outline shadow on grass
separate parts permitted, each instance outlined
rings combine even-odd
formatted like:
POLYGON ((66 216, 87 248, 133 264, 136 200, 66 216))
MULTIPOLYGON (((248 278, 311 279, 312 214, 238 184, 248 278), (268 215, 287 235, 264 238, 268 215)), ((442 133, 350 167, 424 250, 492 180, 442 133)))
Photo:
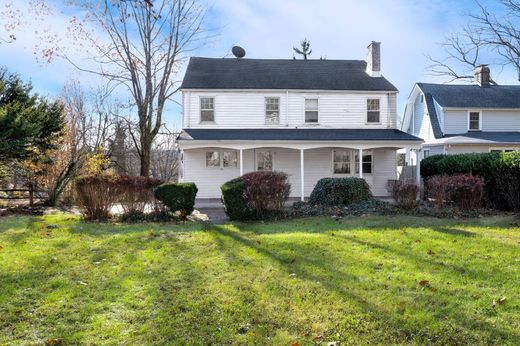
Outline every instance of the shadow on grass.
POLYGON ((461 229, 453 228, 442 228, 434 227, 433 230, 442 233, 457 236, 471 237, 475 237, 476 235, 475 233, 461 229))

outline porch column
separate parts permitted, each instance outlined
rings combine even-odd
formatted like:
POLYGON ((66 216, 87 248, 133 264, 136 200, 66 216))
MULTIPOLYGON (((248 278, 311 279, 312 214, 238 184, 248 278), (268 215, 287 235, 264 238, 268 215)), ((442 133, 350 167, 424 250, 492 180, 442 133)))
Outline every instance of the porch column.
POLYGON ((240 149, 239 152, 239 158, 240 176, 244 175, 243 174, 243 149, 240 149))
POLYGON ((301 201, 304 201, 304 186, 305 188, 304 181, 304 149, 300 149, 300 160, 301 168, 300 166, 301 172, 301 178, 300 176, 301 182, 301 201))
POLYGON ((359 160, 359 178, 363 178, 363 166, 362 164, 363 160, 362 153, 363 155, 363 150, 361 149, 359 149, 359 154, 358 152, 359 160))
POLYGON ((416 149, 416 181, 419 186, 421 181, 420 170, 421 158, 422 150, 420 149, 416 149))

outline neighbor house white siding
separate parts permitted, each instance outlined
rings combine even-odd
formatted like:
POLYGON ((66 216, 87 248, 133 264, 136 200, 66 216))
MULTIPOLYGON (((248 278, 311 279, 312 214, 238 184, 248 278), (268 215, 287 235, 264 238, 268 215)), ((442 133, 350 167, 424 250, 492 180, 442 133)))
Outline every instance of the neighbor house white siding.
POLYGON ((199 91, 183 90, 183 128, 245 128, 274 127, 298 127, 302 126, 319 127, 366 128, 395 128, 397 119, 396 110, 396 93, 376 92, 370 93, 322 91, 318 92, 288 91, 199 91), (276 97, 280 99, 280 125, 266 125, 265 118, 265 97, 276 97), (215 121, 210 123, 200 123, 200 97, 214 97, 215 111, 215 121), (305 124, 305 98, 319 98, 319 119, 318 124, 305 124), (375 98, 380 99, 380 124, 366 124, 368 98, 375 98))
MULTIPOLYGON (((239 168, 210 168, 205 166, 205 155, 206 151, 223 150, 216 148, 209 148, 205 149, 194 149, 184 150, 184 181, 194 182, 200 188, 196 198, 221 198, 220 186, 224 183, 239 176, 239 168)), ((300 154, 299 150, 280 148, 263 148, 257 149, 244 150, 243 154, 244 160, 244 174, 256 170, 256 160, 254 160, 257 151, 268 150, 273 152, 273 169, 287 173, 291 184, 291 197, 300 197, 301 186, 300 169, 300 154)), ((388 179, 396 179, 397 174, 396 165, 396 150, 389 148, 372 149, 373 157, 373 174, 364 174, 364 178, 370 186, 373 194, 377 196, 389 196, 386 187, 388 179)), ((305 163, 304 178, 304 185, 305 197, 309 196, 318 180, 325 177, 344 177, 348 175, 333 174, 332 152, 334 147, 304 150, 305 163)), ((352 168, 352 176, 357 176, 352 168)))
MULTIPOLYGON (((492 110, 481 110, 475 109, 475 111, 481 111, 481 119, 482 131, 499 132, 520 131, 520 111, 492 110)), ((468 113, 469 109, 465 109, 461 110, 445 110, 445 122, 444 129, 446 134, 459 134, 468 132, 468 113)))

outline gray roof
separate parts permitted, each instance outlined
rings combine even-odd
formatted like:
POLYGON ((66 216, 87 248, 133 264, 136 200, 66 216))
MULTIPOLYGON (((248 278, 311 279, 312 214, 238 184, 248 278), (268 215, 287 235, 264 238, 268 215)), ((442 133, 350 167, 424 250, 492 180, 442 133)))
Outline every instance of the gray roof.
POLYGON ((265 141, 362 141, 422 141, 421 139, 412 135, 396 129, 362 129, 308 128, 279 128, 268 129, 264 128, 244 129, 194 129, 190 128, 182 131, 178 138, 180 140, 235 140, 252 141, 256 140, 265 141))
POLYGON ((477 85, 430 84, 428 83, 416 83, 425 94, 431 94, 436 101, 443 107, 480 108, 516 108, 520 109, 520 85, 492 85, 484 87, 477 85))
POLYGON ((520 132, 487 132, 475 131, 462 134, 450 135, 446 135, 442 138, 441 142, 447 144, 520 144, 520 132))
POLYGON ((285 89, 308 90, 350 90, 373 91, 397 91, 396 87, 383 77, 371 77, 366 72, 366 62, 359 60, 308 60, 264 59, 210 58, 192 57, 189 62, 181 89, 285 89))

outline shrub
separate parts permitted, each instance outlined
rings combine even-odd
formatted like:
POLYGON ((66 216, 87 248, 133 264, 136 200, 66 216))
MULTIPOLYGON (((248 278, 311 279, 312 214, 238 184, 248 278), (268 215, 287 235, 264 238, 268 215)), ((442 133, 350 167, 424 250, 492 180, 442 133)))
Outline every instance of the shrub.
POLYGON ((229 218, 233 220, 243 220, 250 219, 254 214, 253 209, 249 206, 244 192, 245 188, 245 182, 241 178, 237 178, 227 182, 221 186, 222 196, 222 201, 225 207, 225 211, 229 218))
POLYGON ((288 175, 282 172, 260 171, 245 174, 240 178, 244 183, 244 195, 250 207, 260 217, 269 211, 278 211, 283 209, 285 203, 289 196, 291 187, 288 181, 288 175))
POLYGON ((369 186, 365 180, 360 178, 348 177, 350 178, 323 178, 318 181, 311 194, 309 200, 309 204, 328 205, 347 205, 364 201, 371 199, 372 197, 369 186))
POLYGON ((483 178, 485 183, 484 193, 484 197, 488 206, 501 209, 510 210, 520 210, 520 152, 510 152, 506 153, 492 153, 445 155, 437 155, 426 158, 421 163, 421 173, 426 179, 434 175, 470 174, 479 176, 483 178))
POLYGON ((76 186, 78 194, 78 201, 86 219, 91 220, 107 220, 110 216, 110 210, 112 206, 117 199, 117 186, 115 182, 116 177, 108 175, 94 175, 79 177, 76 181, 76 186))
POLYGON ((467 174, 456 174, 458 175, 449 176, 449 182, 448 189, 450 197, 458 208, 462 210, 470 210, 480 208, 484 187, 484 180, 480 177, 467 174))
POLYGON ((195 200, 198 189, 194 183, 167 183, 158 186, 155 190, 155 197, 165 205, 173 212, 179 211, 180 213, 179 217, 183 220, 194 211, 195 200))
POLYGON ((417 204, 420 191, 420 188, 414 180, 409 179, 407 180, 389 180, 387 184, 387 188, 397 205, 402 208, 410 209, 416 206, 417 204))
POLYGON ((115 180, 117 187, 117 202, 121 204, 124 214, 130 214, 137 212, 144 213, 146 206, 152 204, 154 201, 154 188, 161 184, 160 180, 147 177, 137 176, 118 176, 115 180))
POLYGON ((451 200, 450 192, 449 191, 450 177, 447 175, 437 175, 431 177, 426 180, 426 194, 432 204, 437 207, 442 207, 451 200))

